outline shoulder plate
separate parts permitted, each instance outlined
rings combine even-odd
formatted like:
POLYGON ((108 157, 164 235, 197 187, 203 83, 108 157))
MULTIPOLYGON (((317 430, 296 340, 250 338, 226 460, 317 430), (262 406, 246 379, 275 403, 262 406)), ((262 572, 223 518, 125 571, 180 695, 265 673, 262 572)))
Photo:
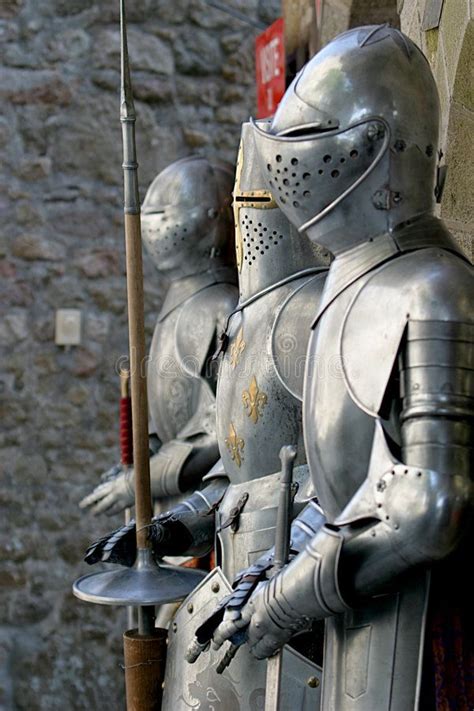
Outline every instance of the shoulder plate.
POLYGON ((457 255, 439 248, 426 248, 398 257, 387 262, 366 278, 347 309, 342 326, 339 351, 341 356, 343 377, 352 399, 362 410, 372 416, 379 414, 386 389, 408 322, 419 321, 471 322, 470 304, 474 296, 471 266, 457 255))
POLYGON ((237 288, 229 284, 219 283, 208 287, 200 291, 190 298, 180 313, 176 326, 176 337, 177 353, 184 371, 194 377, 200 377, 207 358, 215 351, 215 335, 222 329, 227 316, 235 306, 238 296, 237 288))
POLYGON ((305 281, 289 294, 277 312, 272 329, 271 339, 272 351, 276 374, 284 387, 294 397, 302 402, 304 374, 308 342, 312 323, 315 314, 318 310, 328 270, 324 269, 319 273, 305 281))

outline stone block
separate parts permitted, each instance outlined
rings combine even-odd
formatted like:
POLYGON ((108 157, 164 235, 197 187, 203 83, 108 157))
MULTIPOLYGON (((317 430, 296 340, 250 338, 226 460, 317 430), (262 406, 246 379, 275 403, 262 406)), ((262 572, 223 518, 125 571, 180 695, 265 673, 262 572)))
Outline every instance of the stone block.
POLYGON ((467 24, 458 61, 452 93, 454 100, 468 110, 474 112, 474 89, 473 68, 474 46, 474 20, 471 19, 467 24))
POLYGON ((469 17, 469 0, 450 0, 443 3, 443 9, 440 24, 440 33, 443 39, 444 53, 447 70, 449 86, 453 88, 459 56, 463 43, 466 27, 469 17))
POLYGON ((0 7, 0 18, 12 18, 16 16, 21 10, 24 4, 24 0, 2 0, 0 7))
POLYGON ((92 279, 120 274, 120 264, 119 255, 116 250, 97 250, 93 252, 84 254, 74 259, 74 264, 82 275, 88 278, 92 279))
POLYGON ((0 85, 0 98, 4 101, 9 101, 14 105, 43 104, 50 106, 66 106, 70 104, 73 96, 71 83, 65 82, 59 73, 51 71, 37 71, 22 69, 3 68, 2 73, 2 81, 0 85))
POLYGON ((468 111, 454 102, 451 109, 447 137, 446 163, 448 168, 441 206, 441 216, 447 219, 454 220, 467 224, 474 222, 474 208, 472 166, 474 162, 474 142, 471 138, 474 134, 474 113, 468 111))
POLYGON ((192 29, 184 29, 178 38, 174 46, 174 50, 177 70, 184 74, 202 76, 216 74, 222 63, 222 56, 219 40, 204 30, 199 28, 192 29))
MULTIPOLYGON (((174 70, 173 54, 168 45, 157 37, 141 30, 130 27, 128 31, 128 44, 130 63, 132 71, 147 71, 158 74, 171 75, 174 70)), ((93 62, 95 67, 99 68, 116 69, 120 67, 120 34, 118 30, 107 29, 100 32, 96 38, 94 44, 93 62)))
POLYGON ((60 243, 54 240, 32 233, 26 233, 18 236, 13 240, 12 247, 12 254, 16 257, 29 261, 38 260, 61 261, 65 259, 66 253, 65 247, 60 243))

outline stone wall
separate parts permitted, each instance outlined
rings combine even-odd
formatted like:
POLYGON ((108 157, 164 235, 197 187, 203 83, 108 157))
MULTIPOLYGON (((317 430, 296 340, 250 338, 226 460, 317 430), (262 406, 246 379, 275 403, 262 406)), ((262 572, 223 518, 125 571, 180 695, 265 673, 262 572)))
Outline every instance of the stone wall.
POLYGON ((471 259, 473 258, 474 230, 474 176, 472 168, 474 164, 474 86, 473 75, 474 41, 474 23, 470 0, 444 0, 438 27, 426 31, 422 29, 425 10, 425 0, 400 0, 400 12, 401 28, 422 48, 430 63, 439 89, 441 104, 441 135, 440 146, 444 154, 442 162, 447 166, 446 181, 439 212, 442 218, 471 259))
MULTIPOLYGON (((123 708, 121 635, 125 622, 123 611, 92 606, 75 600, 70 591, 72 581, 88 567, 79 562, 89 541, 120 524, 122 518, 96 520, 79 512, 76 502, 95 485, 101 472, 117 460, 118 379, 113 364, 127 350, 122 216, 121 137, 118 118, 119 58, 118 0, 2 0, 0 7, 1 68, 0 99, 1 192, 0 269, 0 388, 1 392, 0 545, 0 707, 3 711, 76 709, 123 708), (81 308, 84 330, 81 345, 67 350, 54 344, 54 317, 56 308, 81 308)), ((129 46, 138 115, 137 134, 142 192, 153 176, 169 162, 196 151, 234 161, 241 123, 254 109, 253 43, 257 30, 197 0, 136 0, 128 2, 129 46)), ((255 0, 226 0, 227 4, 265 23, 272 22, 280 4, 255 0)), ((154 272, 146 270, 146 309, 149 337, 162 292, 154 272)))

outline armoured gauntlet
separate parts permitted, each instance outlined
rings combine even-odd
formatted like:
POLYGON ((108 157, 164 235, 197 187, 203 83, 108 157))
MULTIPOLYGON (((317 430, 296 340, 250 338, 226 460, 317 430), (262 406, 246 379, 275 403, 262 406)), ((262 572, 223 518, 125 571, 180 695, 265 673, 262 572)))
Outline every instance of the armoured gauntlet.
MULTIPOLYGON (((181 493, 198 484, 203 472, 207 472, 218 457, 217 445, 213 436, 201 434, 188 441, 177 439, 169 441, 157 448, 151 446, 155 439, 150 438, 150 469, 151 491, 153 499, 160 499, 181 493)), ((134 504, 134 472, 132 468, 126 470, 118 464, 103 475, 103 482, 89 495, 84 498, 79 504, 81 508, 91 507, 92 513, 96 515, 103 513, 114 515, 134 504)))
MULTIPOLYGON (((104 513, 111 515, 117 514, 126 508, 134 505, 134 473, 132 468, 124 468, 122 464, 117 464, 112 467, 101 476, 101 484, 96 487, 90 494, 82 499, 79 504, 79 508, 91 508, 92 514, 97 515, 104 513)), ((149 445, 150 463, 161 447, 161 442, 155 434, 149 434, 149 445)))
MULTIPOLYGON (((274 550, 270 549, 245 570, 239 573, 233 583, 234 590, 231 595, 227 597, 213 614, 201 627, 196 630, 196 641, 189 650, 187 657, 188 661, 193 662, 206 647, 212 637, 215 646, 219 647, 227 640, 238 634, 248 623, 248 618, 242 613, 251 596, 262 581, 266 581, 272 570, 274 550)), ((291 555, 294 556, 303 551, 306 545, 324 525, 326 519, 316 502, 311 501, 293 522, 291 528, 291 555)))
MULTIPOLYGON (((185 501, 153 519, 150 529, 149 535, 153 543, 153 550, 157 557, 181 555, 203 556, 211 550, 214 540, 215 519, 214 511, 224 494, 228 484, 225 478, 214 479, 203 491, 196 491, 185 501)), ((120 528, 91 545, 86 552, 85 561, 91 565, 101 561, 133 566, 136 556, 136 532, 135 521, 131 521, 129 524, 120 528)))

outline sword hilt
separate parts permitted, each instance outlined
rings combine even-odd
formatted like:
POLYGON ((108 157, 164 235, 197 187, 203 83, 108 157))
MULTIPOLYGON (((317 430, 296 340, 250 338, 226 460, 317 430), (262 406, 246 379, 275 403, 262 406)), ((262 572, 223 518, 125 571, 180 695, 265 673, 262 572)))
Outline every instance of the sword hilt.
POLYGON ((273 573, 277 572, 288 562, 290 547, 291 515, 293 498, 292 493, 292 483, 294 463, 296 458, 297 452, 295 447, 291 445, 286 445, 281 448, 279 456, 281 461, 280 493, 276 527, 275 532, 275 547, 273 573))

